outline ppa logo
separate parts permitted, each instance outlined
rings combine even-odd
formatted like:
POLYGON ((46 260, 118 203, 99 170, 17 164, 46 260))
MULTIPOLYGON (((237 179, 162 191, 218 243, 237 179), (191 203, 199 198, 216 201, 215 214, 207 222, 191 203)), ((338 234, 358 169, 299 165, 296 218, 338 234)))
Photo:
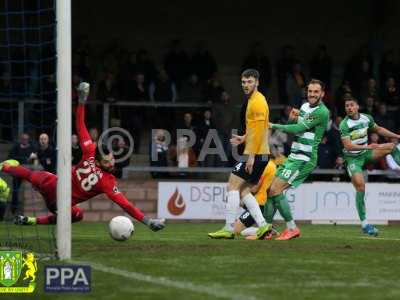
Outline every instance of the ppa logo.
POLYGON ((181 215, 184 211, 186 207, 185 201, 184 201, 182 196, 179 192, 177 188, 176 188, 175 192, 172 195, 168 201, 167 207, 169 212, 173 215, 176 216, 181 215))
POLYGON ((56 265, 52 266, 45 266, 45 292, 72 292, 83 293, 91 291, 91 266, 67 265, 56 265))

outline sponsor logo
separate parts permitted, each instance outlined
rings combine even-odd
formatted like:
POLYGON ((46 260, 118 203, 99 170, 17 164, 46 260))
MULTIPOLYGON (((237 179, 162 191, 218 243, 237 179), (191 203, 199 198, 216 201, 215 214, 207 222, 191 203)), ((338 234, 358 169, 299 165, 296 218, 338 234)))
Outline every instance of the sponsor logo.
POLYGON ((315 205, 313 209, 308 212, 313 213, 315 212, 319 209, 347 209, 351 206, 350 195, 346 192, 343 191, 339 192, 328 191, 323 193, 316 192, 315 197, 315 205))
POLYGON ((36 284, 36 273, 38 269, 36 259, 33 253, 27 253, 24 259, 22 251, 0 251, 0 293, 31 293, 35 290, 36 284), (22 274, 24 274, 22 280, 19 280, 22 274))
POLYGON ((175 190, 175 191, 169 199, 167 203, 167 206, 169 213, 175 216, 181 215, 185 210, 186 206, 186 204, 182 196, 179 192, 177 186, 175 190))

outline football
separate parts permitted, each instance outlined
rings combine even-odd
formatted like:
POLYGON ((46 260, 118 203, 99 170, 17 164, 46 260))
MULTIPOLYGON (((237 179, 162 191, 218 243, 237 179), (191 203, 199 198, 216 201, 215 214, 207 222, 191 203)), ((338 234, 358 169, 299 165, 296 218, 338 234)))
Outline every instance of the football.
POLYGON ((109 224, 109 230, 111 237, 115 240, 120 241, 124 241, 128 239, 133 234, 134 230, 134 226, 131 220, 128 218, 124 216, 118 216, 111 219, 111 220, 109 224))

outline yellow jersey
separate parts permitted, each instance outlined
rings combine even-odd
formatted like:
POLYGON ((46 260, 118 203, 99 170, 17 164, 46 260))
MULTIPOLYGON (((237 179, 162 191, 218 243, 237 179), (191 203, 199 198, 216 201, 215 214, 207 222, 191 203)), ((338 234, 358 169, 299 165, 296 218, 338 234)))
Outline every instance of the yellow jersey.
POLYGON ((270 160, 265 168, 261 177, 258 183, 258 190, 255 195, 255 197, 259 205, 263 205, 266 203, 267 199, 267 191, 271 184, 277 169, 275 162, 272 160, 270 160))
POLYGON ((264 96, 259 92, 255 91, 251 96, 248 101, 246 112, 246 126, 245 147, 244 154, 256 154, 254 155, 270 154, 269 147, 268 139, 269 117, 269 108, 266 100, 264 96))

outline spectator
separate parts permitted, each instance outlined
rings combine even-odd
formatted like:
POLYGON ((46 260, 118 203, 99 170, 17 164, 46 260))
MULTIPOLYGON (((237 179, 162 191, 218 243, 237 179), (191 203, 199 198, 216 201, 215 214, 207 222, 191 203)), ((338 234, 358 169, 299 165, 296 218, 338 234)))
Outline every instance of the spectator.
POLYGON ((374 119, 375 121, 378 125, 388 129, 391 131, 395 131, 396 128, 394 119, 393 118, 387 111, 387 107, 385 103, 380 103, 378 107, 378 111, 377 112, 374 116, 374 119))
MULTIPOLYGON (((177 166, 181 168, 195 167, 197 164, 197 159, 195 154, 192 148, 188 146, 188 138, 187 136, 183 136, 178 139, 176 147, 171 147, 172 151, 171 154, 171 158, 175 161, 177 166)), ((187 174, 180 173, 181 177, 187 174)))
MULTIPOLYGON (((130 133, 133 137, 135 142, 135 153, 139 153, 141 142, 142 133, 141 135, 145 117, 147 112, 145 107, 136 107, 128 106, 121 110, 121 114, 122 126, 128 129, 130 133)), ((132 78, 130 83, 126 86, 125 95, 126 100, 132 101, 145 102, 149 102, 149 89, 146 80, 146 74, 142 71, 138 71, 132 78)))
POLYGON ((196 138, 195 144, 194 144, 193 148, 196 154, 198 154, 200 149, 199 148, 199 140, 196 135, 197 135, 198 131, 198 127, 193 124, 193 117, 192 113, 188 112, 185 112, 183 116, 183 120, 178 124, 178 128, 181 129, 185 129, 190 130, 195 134, 196 138))
MULTIPOLYGON (((157 129, 152 139, 150 154, 150 166, 157 167, 168 167, 168 161, 169 145, 168 145, 164 129, 157 129), (153 154, 156 154, 156 159, 153 159, 153 154)), ((152 178, 161 178, 168 177, 168 174, 163 172, 151 172, 152 178)))
POLYGON ((202 83, 207 82, 217 71, 217 65, 215 59, 212 55, 207 49, 204 41, 200 41, 197 45, 191 60, 191 65, 192 69, 190 71, 198 75, 199 81, 202 83))
MULTIPOLYGON (((212 112, 214 116, 215 125, 224 148, 225 153, 227 156, 228 160, 230 160, 232 154, 230 141, 232 129, 234 127, 235 115, 231 102, 231 98, 228 92, 224 91, 221 95, 221 100, 217 102, 213 103, 212 112)), ((228 167, 227 162, 217 161, 217 165, 228 167)))
POLYGON ((296 62, 295 55, 295 50, 293 46, 289 45, 283 47, 283 56, 278 60, 277 65, 277 75, 278 85, 279 103, 288 104, 288 96, 286 91, 286 87, 287 75, 293 71, 293 66, 296 62))
POLYGON ((344 107, 345 105, 345 99, 349 97, 352 97, 353 91, 350 85, 350 81, 346 80, 344 80, 341 85, 337 90, 335 94, 336 112, 335 110, 336 115, 341 115, 341 116, 345 115, 344 107))
POLYGON ((324 136, 321 141, 321 142, 318 147, 318 160, 317 164, 319 168, 326 169, 330 169, 334 167, 335 165, 336 156, 335 155, 334 150, 328 142, 328 140, 326 136, 324 136))
POLYGON ((282 124, 287 124, 289 120, 289 116, 291 111, 292 111, 293 107, 290 105, 285 105, 283 109, 281 110, 280 115, 279 123, 282 124))
POLYGON ((347 64, 345 69, 344 80, 349 81, 353 91, 353 96, 359 97, 360 88, 364 78, 366 80, 372 77, 372 72, 373 60, 368 48, 368 47, 364 46, 360 48, 357 54, 352 57, 347 64))
POLYGON ((331 83, 332 66, 332 62, 331 58, 328 54, 327 51, 327 47, 324 45, 319 45, 315 54, 313 58, 311 59, 310 64, 310 77, 312 78, 316 78, 324 82, 327 88, 330 89, 331 83))
MULTIPOLYGON (((335 164, 334 169, 339 170, 345 170, 345 164, 344 160, 342 156, 338 156, 335 161, 335 164)), ((347 180, 346 173, 345 174, 337 175, 336 175, 332 177, 332 181, 336 182, 340 181, 344 181, 347 180)))
POLYGON ((290 143, 288 143, 288 134, 282 131, 278 130, 273 130, 273 128, 270 132, 269 142, 272 147, 274 150, 274 155, 275 157, 286 156, 287 153, 289 153, 290 147, 290 143))
POLYGON ((205 101, 209 103, 213 103, 220 100, 224 89, 221 82, 218 77, 218 74, 215 74, 208 82, 205 88, 205 101))
POLYGON ((297 62, 293 66, 292 72, 291 72, 287 74, 286 87, 286 92, 290 104, 295 107, 299 107, 302 105, 303 99, 303 91, 306 85, 305 78, 305 76, 302 70, 301 64, 297 62))
MULTIPOLYGON (((197 135, 197 139, 199 139, 199 149, 201 150, 203 146, 208 134, 211 129, 215 129, 216 127, 214 121, 212 117, 212 113, 210 109, 206 109, 204 112, 202 120, 199 122, 198 126, 197 135)), ((207 156, 206 154, 204 161, 200 162, 201 166, 208 167, 214 167, 216 164, 217 155, 213 154, 208 154, 207 156)), ((216 144, 213 142, 207 147, 211 148, 215 148, 216 144)))
POLYGON ((84 81, 89 82, 90 82, 92 78, 91 77, 90 63, 89 56, 81 56, 76 52, 75 51, 72 55, 72 70, 80 75, 84 81))
POLYGON ((149 99, 149 91, 148 87, 146 83, 146 78, 144 73, 143 72, 139 72, 134 75, 132 75, 131 79, 125 87, 124 95, 125 99, 125 100, 143 102, 147 102, 149 99))
POLYGON ((383 102, 387 104, 389 106, 394 106, 397 108, 400 103, 400 93, 395 80, 393 77, 389 77, 386 81, 385 83, 385 87, 383 91, 382 98, 383 102))
MULTIPOLYGON (((395 62, 395 55, 393 50, 388 50, 390 51, 386 52, 381 62, 380 67, 380 81, 382 86, 382 83, 387 81, 388 78, 396 76, 396 74, 398 74, 399 69, 395 62)), ((399 80, 399 76, 395 79, 399 80)))
POLYGON ((198 77, 196 74, 192 74, 182 85, 179 95, 179 100, 183 102, 202 102, 204 97, 203 93, 203 89, 202 85, 199 81, 198 77))
POLYGON ((241 70, 243 72, 244 70, 252 68, 258 70, 260 74, 260 78, 259 89, 264 93, 266 93, 268 89, 272 79, 271 72, 271 64, 269 58, 265 55, 263 46, 260 42, 256 42, 251 48, 249 55, 244 59, 241 70))
MULTIPOLYGON (((369 97, 372 97, 376 99, 379 99, 380 94, 379 93, 379 89, 378 91, 376 80, 372 78, 370 78, 369 80, 368 78, 367 86, 362 87, 360 95, 360 99, 362 100, 366 100, 368 96, 369 97)), ((365 105, 365 102, 362 102, 363 105, 365 105)))
POLYGON ((361 111, 362 112, 368 114, 372 116, 374 116, 376 112, 375 101, 375 100, 372 96, 368 96, 364 102, 366 103, 361 111))
POLYGON ((154 102, 176 102, 177 97, 178 97, 175 83, 170 79, 167 73, 164 69, 161 69, 158 75, 156 80, 151 83, 149 89, 150 100, 154 102))
POLYGON ((157 72, 154 64, 148 51, 144 49, 140 49, 137 54, 136 65, 136 72, 139 73, 143 74, 147 81, 152 81, 156 79, 156 76, 157 72))
POLYGON ((128 79, 133 78, 138 71, 137 60, 137 53, 133 51, 129 52, 128 51, 126 63, 122 65, 121 66, 120 76, 118 80, 121 82, 124 88, 123 89, 125 90, 128 83, 128 79))
POLYGON ((99 84, 97 92, 97 99, 102 101, 105 102, 111 103, 116 102, 119 98, 119 90, 116 83, 114 76, 114 74, 110 72, 107 72, 104 78, 99 84))
POLYGON ((72 149, 71 153, 72 157, 72 164, 73 166, 79 163, 82 157, 82 151, 79 144, 79 140, 77 135, 76 134, 72 134, 71 139, 71 143, 72 149))
POLYGON ((188 56, 182 47, 182 42, 179 40, 174 40, 171 42, 171 46, 164 59, 164 68, 169 78, 176 83, 179 88, 182 82, 187 78, 189 61, 188 56))
POLYGON ((382 141, 381 142, 380 137, 376 132, 372 132, 369 136, 369 144, 380 144, 382 141))
MULTIPOLYGON (((8 159, 13 159, 17 160, 21 164, 27 164, 31 154, 36 152, 36 149, 30 140, 30 136, 26 133, 22 133, 20 137, 19 142, 15 144, 8 155, 8 159)), ((20 178, 14 177, 12 182, 13 187, 11 205, 11 213, 16 214, 19 207, 19 198, 18 196, 20 187, 22 182, 20 178)))
POLYGON ((360 98, 362 89, 366 89, 364 88, 368 85, 368 81, 372 76, 372 68, 370 62, 367 60, 363 60, 360 64, 355 73, 353 77, 353 82, 351 82, 351 86, 353 87, 355 96, 360 98))
POLYGON ((130 162, 130 158, 129 154, 130 150, 129 147, 124 139, 114 139, 113 142, 112 148, 115 160, 115 165, 113 174, 118 178, 122 178, 123 172, 123 168, 129 166, 130 162))
POLYGON ((36 152, 31 155, 30 158, 35 160, 37 159, 45 171, 55 174, 56 174, 57 170, 56 171, 57 155, 56 150, 51 146, 49 141, 49 137, 46 133, 42 133, 39 137, 39 146, 36 152))
POLYGON ((118 60, 115 54, 114 55, 115 51, 114 49, 111 49, 107 51, 103 60, 103 71, 107 73, 108 72, 112 73, 117 79, 119 75, 119 65, 118 60))
POLYGON ((334 121, 329 129, 326 133, 327 139, 327 143, 331 146, 333 151, 333 155, 335 159, 339 156, 341 156, 343 147, 341 139, 341 136, 339 126, 342 120, 343 120, 341 116, 335 116, 334 121))
POLYGON ((188 112, 184 113, 182 122, 181 123, 179 126, 179 128, 184 129, 188 129, 194 131, 192 132, 197 132, 197 127, 193 125, 193 117, 192 113, 188 112))

